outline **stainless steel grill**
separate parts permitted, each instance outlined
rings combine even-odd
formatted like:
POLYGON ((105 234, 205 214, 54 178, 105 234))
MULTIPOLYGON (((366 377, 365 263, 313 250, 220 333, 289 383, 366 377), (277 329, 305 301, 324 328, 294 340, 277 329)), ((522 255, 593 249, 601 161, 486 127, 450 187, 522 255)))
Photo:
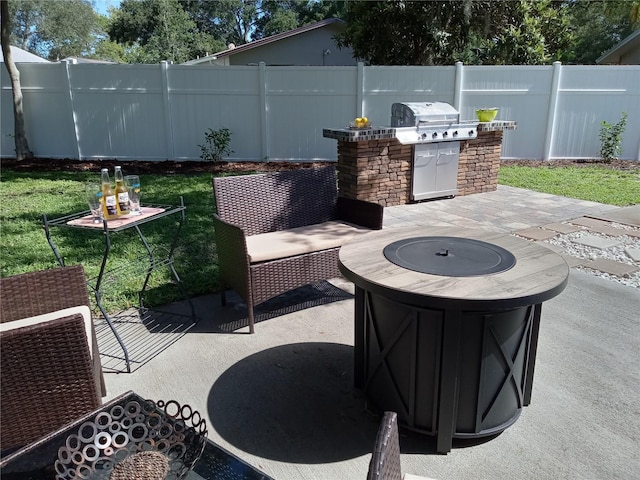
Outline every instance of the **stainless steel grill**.
POLYGON ((459 113, 453 106, 444 102, 412 102, 408 103, 396 103, 392 104, 391 121, 391 126, 395 128, 395 135, 400 143, 407 144, 429 143, 447 141, 466 140, 476 138, 478 122, 460 122, 459 113))
POLYGON ((457 195, 457 176, 460 146, 460 140, 476 139, 478 122, 459 122, 459 112, 452 106, 443 102, 417 102, 415 103, 393 103, 391 115, 391 126, 395 128, 395 136, 401 144, 414 144, 411 199, 415 201, 443 197, 451 197, 457 195))

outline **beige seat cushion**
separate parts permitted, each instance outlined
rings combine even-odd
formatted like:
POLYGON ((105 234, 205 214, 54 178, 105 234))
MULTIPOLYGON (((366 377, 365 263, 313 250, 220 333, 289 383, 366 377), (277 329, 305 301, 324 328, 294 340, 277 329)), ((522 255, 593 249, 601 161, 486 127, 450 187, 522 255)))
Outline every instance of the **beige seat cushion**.
POLYGON ((357 235, 372 231, 358 225, 337 221, 330 221, 323 223, 286 230, 254 235, 246 237, 248 255, 251 263, 260 262, 304 254, 327 249, 339 247, 344 243, 357 235))
POLYGON ((30 326, 73 315, 78 314, 82 315, 89 349, 93 358, 93 347, 91 326, 92 324, 92 319, 91 312, 88 306, 83 305, 81 306, 72 307, 40 315, 12 321, 8 322, 0 323, 0 332, 8 331, 19 328, 30 326))

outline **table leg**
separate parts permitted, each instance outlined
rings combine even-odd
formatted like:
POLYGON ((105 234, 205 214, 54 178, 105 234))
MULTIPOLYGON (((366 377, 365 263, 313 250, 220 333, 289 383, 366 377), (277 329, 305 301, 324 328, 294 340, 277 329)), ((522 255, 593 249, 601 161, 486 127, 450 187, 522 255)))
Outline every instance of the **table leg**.
POLYGON ((101 301, 102 297, 101 287, 111 246, 111 242, 106 219, 102 221, 105 223, 103 227, 105 238, 105 248, 98 277, 94 289, 94 294, 96 301, 96 303, 122 350, 125 358, 127 373, 131 373, 131 370, 129 354, 124 342, 118 332, 109 315, 104 308, 101 301))
POLYGON ((527 360, 526 374, 523 399, 523 405, 527 407, 530 403, 532 395, 532 389, 536 358, 540 325, 541 313, 542 304, 536 304, 533 308, 533 320, 531 328, 531 333, 529 345, 529 352, 527 360))
POLYGON ((365 351, 364 347, 365 343, 365 302, 366 296, 365 291, 361 288, 355 285, 355 305, 354 328, 354 386, 360 389, 364 388, 365 374, 364 370, 365 366, 365 351))
MULTIPOLYGON (((88 285, 94 292, 94 297, 97 305, 101 313, 122 349, 124 355, 128 374, 131 371, 128 351, 122 339, 119 335, 110 317, 104 308, 101 299, 102 298, 101 289, 102 280, 104 275, 111 244, 108 230, 107 221, 103 219, 103 229, 105 236, 105 248, 98 277, 97 278, 95 286, 88 285)), ((65 267, 64 259, 60 254, 51 236, 48 219, 45 213, 43 216, 43 223, 47 240, 56 258, 61 266, 65 267)))
POLYGON ((458 390, 458 381, 460 338, 462 319, 462 311, 447 311, 443 322, 442 363, 440 371, 440 387, 437 411, 437 441, 436 449, 438 453, 447 453, 451 450, 453 435, 455 431, 458 390))
POLYGON ((138 295, 140 307, 144 308, 143 298, 150 278, 151 274, 155 268, 155 258, 152 250, 146 240, 139 227, 137 224, 134 228, 138 235, 148 254, 149 260, 149 265, 143 285, 138 295))
MULTIPOLYGON (((195 320, 196 317, 195 308, 183 285, 182 281, 174 267, 173 262, 173 255, 185 218, 184 210, 182 210, 179 223, 171 243, 166 262, 161 262, 162 265, 168 265, 171 271, 175 281, 182 295, 188 301, 191 313, 191 318, 195 320)), ((152 250, 141 230, 137 224, 134 228, 146 250, 149 257, 149 267, 142 287, 139 293, 139 299, 140 307, 143 308, 143 297, 147 287, 151 274, 156 267, 156 260, 152 250)), ((180 200, 180 206, 184 207, 183 197, 181 195, 180 200)))
POLYGON ((64 260, 60 254, 50 234, 48 219, 46 213, 43 216, 43 224, 45 231, 46 238, 56 258, 60 265, 60 266, 64 267, 65 265, 64 260))

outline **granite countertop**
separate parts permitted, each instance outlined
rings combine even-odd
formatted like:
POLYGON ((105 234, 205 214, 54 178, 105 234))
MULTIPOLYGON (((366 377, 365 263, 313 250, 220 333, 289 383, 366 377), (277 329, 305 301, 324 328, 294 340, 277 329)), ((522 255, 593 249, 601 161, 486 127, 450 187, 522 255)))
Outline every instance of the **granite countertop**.
POLYGON ((373 140, 388 139, 395 138, 395 127, 377 126, 372 126, 367 128, 329 128, 323 129, 323 137, 328 138, 332 138, 341 141, 352 142, 373 140))
MULTIPOLYGON (((370 126, 372 127, 358 129, 354 128, 327 128, 323 129, 323 137, 335 139, 340 141, 351 142, 374 140, 388 139, 396 137, 396 128, 388 126, 370 126)), ((517 128, 517 123, 514 121, 499 121, 483 122, 478 123, 478 127, 478 132, 487 132, 496 131, 513 130, 517 128)), ((472 121, 464 121, 463 123, 477 123, 472 121)))
POLYGON ((478 131, 481 132, 498 131, 511 130, 515 130, 517 127, 517 122, 513 121, 495 120, 491 122, 480 122, 478 125, 478 131))

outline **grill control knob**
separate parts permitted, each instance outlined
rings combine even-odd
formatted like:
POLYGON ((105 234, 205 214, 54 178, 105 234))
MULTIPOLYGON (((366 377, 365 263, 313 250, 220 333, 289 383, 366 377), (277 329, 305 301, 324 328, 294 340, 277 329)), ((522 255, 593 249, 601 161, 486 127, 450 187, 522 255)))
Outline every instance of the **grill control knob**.
POLYGON ((469 132, 469 136, 473 136, 475 132, 473 131, 475 130, 470 130, 469 132))
POLYGON ((426 139, 427 135, 428 134, 424 133, 421 135, 422 139, 426 139))
POLYGON ((455 137, 458 136, 458 131, 457 130, 453 132, 453 136, 455 137))
POLYGON ((433 132, 432 137, 433 138, 437 138, 438 134, 437 132, 433 132))
POLYGON ((444 132, 443 133, 443 138, 449 137, 448 136, 448 132, 446 131, 444 132))

